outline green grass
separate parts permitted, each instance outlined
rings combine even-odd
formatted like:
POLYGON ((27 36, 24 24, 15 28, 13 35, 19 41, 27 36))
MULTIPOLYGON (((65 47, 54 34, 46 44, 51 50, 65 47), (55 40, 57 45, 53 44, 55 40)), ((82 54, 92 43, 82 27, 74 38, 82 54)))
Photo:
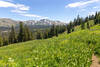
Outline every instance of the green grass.
MULTIPOLYGON (((91 23, 89 24, 91 28, 94 24, 94 22, 95 21, 91 20, 87 22, 91 23)), ((76 26, 75 29, 75 31, 80 31, 81 30, 81 26, 76 26)), ((87 23, 85 23, 85 29, 87 29, 87 23)), ((96 28, 98 28, 97 26, 96 28)))
POLYGON ((90 67, 91 63, 91 59, 93 52, 100 52, 100 50, 98 49, 100 46, 100 30, 97 29, 100 29, 100 26, 98 25, 91 27, 91 30, 79 30, 79 28, 76 29, 78 29, 77 31, 70 34, 66 34, 66 32, 60 35, 58 36, 60 37, 54 37, 49 39, 39 40, 35 40, 21 43, 13 44, 8 46, 2 47, 0 49, 0 67, 90 67))

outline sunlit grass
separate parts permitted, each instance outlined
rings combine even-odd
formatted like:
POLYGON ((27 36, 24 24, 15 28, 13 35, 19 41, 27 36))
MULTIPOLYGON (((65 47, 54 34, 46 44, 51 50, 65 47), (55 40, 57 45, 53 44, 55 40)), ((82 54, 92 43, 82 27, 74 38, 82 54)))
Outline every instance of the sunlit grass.
POLYGON ((95 49, 95 48, 99 48, 100 42, 100 30, 96 30, 99 29, 100 29, 100 27, 98 24, 97 26, 93 26, 90 30, 86 29, 87 30, 80 30, 80 28, 77 28, 78 30, 70 34, 67 34, 66 32, 62 34, 57 37, 49 38, 51 39, 36 40, 25 42, 16 44, 8 45, 10 46, 1 47, 0 50, 0 67, 90 67, 91 63, 92 63, 91 60, 92 55, 94 51, 99 53, 100 52, 99 49, 95 49), (92 30, 93 29, 95 30, 92 30))

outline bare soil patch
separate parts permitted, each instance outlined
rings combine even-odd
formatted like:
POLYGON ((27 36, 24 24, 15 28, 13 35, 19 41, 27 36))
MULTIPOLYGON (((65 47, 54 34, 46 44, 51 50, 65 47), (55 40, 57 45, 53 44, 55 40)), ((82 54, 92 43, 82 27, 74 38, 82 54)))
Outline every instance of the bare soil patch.
POLYGON ((99 58, 93 54, 92 59, 92 63, 90 67, 100 67, 99 58))

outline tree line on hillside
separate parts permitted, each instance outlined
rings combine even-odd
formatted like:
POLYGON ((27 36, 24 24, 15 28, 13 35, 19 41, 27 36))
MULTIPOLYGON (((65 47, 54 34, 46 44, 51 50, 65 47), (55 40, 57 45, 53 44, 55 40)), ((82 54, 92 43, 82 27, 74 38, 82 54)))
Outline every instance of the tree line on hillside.
POLYGON ((96 12, 96 14, 95 15, 91 15, 84 18, 83 18, 78 15, 77 18, 74 19, 74 21, 70 21, 69 25, 68 23, 67 26, 63 25, 59 26, 61 25, 57 26, 58 25, 52 25, 50 29, 46 29, 43 31, 39 30, 35 33, 37 34, 35 36, 31 30, 30 30, 28 26, 23 24, 23 22, 20 22, 19 25, 19 30, 17 33, 14 26, 11 27, 11 31, 9 32, 9 36, 8 37, 6 36, 0 36, 0 46, 4 46, 15 43, 23 42, 36 39, 45 39, 50 38, 54 36, 58 36, 58 34, 65 32, 67 29, 67 32, 68 34, 72 32, 74 32, 75 28, 75 27, 80 25, 82 30, 86 29, 84 28, 90 29, 91 26, 89 21, 92 20, 94 21, 94 25, 100 24, 100 12, 96 12))
POLYGON ((59 36, 57 35, 66 31, 66 26, 64 25, 59 26, 61 25, 52 25, 50 29, 46 29, 43 31, 38 30, 36 33, 36 35, 34 35, 32 31, 31 31, 27 25, 23 25, 25 24, 22 22, 20 22, 19 25, 19 30, 17 33, 14 26, 12 26, 8 36, 9 37, 5 36, 0 36, 0 47, 3 46, 4 46, 15 43, 23 42, 36 39, 45 39, 50 38, 54 36, 59 36), (35 38, 34 39, 34 37, 35 37, 35 38))
POLYGON ((94 25, 99 24, 100 24, 100 12, 96 12, 95 15, 91 15, 84 18, 83 18, 78 15, 77 18, 74 19, 74 21, 70 21, 69 25, 68 23, 67 26, 67 32, 68 34, 72 32, 73 32, 75 27, 81 25, 81 29, 84 30, 85 28, 90 29, 91 25, 90 25, 89 21, 92 20, 94 21, 94 25))

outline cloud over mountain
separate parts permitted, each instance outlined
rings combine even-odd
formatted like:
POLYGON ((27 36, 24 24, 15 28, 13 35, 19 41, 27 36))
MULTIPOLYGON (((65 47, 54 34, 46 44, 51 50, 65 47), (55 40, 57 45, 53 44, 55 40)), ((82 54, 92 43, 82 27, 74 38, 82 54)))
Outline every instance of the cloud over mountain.
POLYGON ((28 12, 30 9, 30 7, 23 4, 16 4, 9 1, 0 0, 0 7, 3 8, 12 8, 14 9, 9 11, 16 13, 17 13, 22 16, 31 17, 41 18, 39 19, 43 18, 48 18, 46 17, 45 17, 33 14, 28 13, 28 12))
POLYGON ((100 1, 100 0, 90 0, 86 1, 82 1, 73 3, 71 3, 65 6, 67 8, 68 7, 72 8, 79 7, 90 4, 100 1))

